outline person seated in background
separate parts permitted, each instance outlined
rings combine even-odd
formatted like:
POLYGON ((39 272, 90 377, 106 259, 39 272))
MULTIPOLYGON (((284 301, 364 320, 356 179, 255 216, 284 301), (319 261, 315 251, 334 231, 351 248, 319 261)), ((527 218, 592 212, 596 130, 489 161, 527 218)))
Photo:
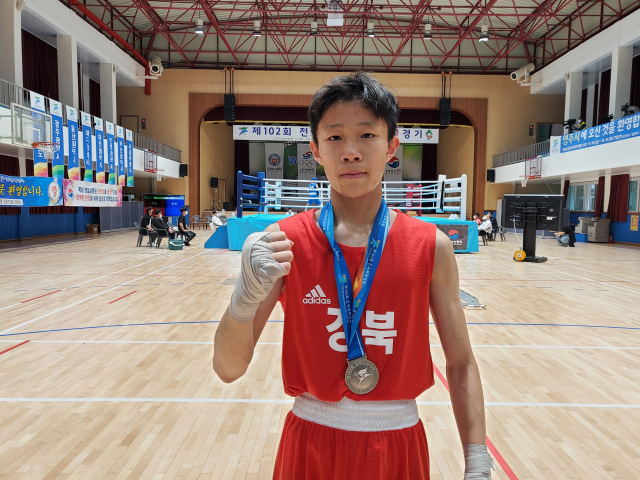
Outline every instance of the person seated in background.
POLYGON ((492 229, 491 221, 490 220, 488 216, 489 215, 485 215, 482 222, 478 227, 478 232, 481 237, 486 237, 489 239, 491 235, 492 229))
POLYGON ((491 223, 492 228, 492 232, 490 238, 488 239, 493 240, 495 240, 497 233, 499 229, 499 225, 498 225, 497 221, 493 215, 492 212, 488 212, 488 216, 491 223))
POLYGON ((145 214, 142 218, 141 223, 141 228, 145 228, 149 237, 149 245, 152 245, 155 241, 158 235, 154 228, 151 225, 151 220, 153 213, 153 207, 145 207, 145 214))
POLYGON ((581 118, 583 117, 578 117, 577 125, 578 123, 577 129, 578 131, 586 129, 586 122, 581 118))
POLYGON ((294 213, 291 208, 289 208, 286 213, 286 216, 293 216, 294 214, 294 213))
POLYGON ((473 216, 473 221, 474 221, 479 225, 480 225, 482 221, 481 221, 479 213, 475 213, 473 216))
POLYGON ((166 236, 163 231, 166 231, 169 238, 174 240, 176 234, 171 226, 164 222, 162 218, 162 209, 155 209, 155 214, 151 219, 151 224, 154 229, 158 230, 158 236, 162 237, 166 236))
POLYGON ((218 218, 217 211, 213 209, 212 215, 212 219, 210 225, 211 230, 215 232, 217 228, 223 225, 222 221, 218 218))
POLYGON ((556 237, 557 241, 560 246, 567 247, 575 247, 575 242, 576 240, 574 231, 570 225, 563 225, 561 231, 557 232, 553 232, 556 237))
POLYGON ((181 214, 178 218, 178 230, 183 234, 185 238, 184 243, 185 246, 190 246, 190 241, 197 235, 193 231, 189 231, 187 228, 186 213, 188 210, 187 206, 180 209, 181 214))
POLYGON ((237 218, 237 208, 232 212, 231 213, 228 218, 237 218))

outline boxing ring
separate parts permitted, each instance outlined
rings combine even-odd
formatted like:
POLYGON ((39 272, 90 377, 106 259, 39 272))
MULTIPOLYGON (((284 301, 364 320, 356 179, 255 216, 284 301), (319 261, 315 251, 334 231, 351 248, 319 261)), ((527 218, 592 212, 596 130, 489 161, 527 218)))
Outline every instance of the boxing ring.
MULTIPOLYGON (((237 218, 230 218, 227 223, 228 246, 229 250, 241 250, 244 242, 249 234, 263 230, 269 225, 285 218, 287 209, 298 211, 310 208, 320 208, 330 200, 331 189, 328 181, 267 179, 262 171, 256 176, 245 175, 240 170, 237 174, 237 189, 238 195, 237 218), (245 215, 250 211, 258 214, 245 215)), ((455 253, 470 253, 479 251, 478 235, 476 222, 466 221, 467 179, 465 174, 458 178, 449 178, 441 174, 436 181, 382 181, 383 198, 390 207, 405 212, 414 212, 416 219, 432 223, 449 236, 453 244, 455 253), (441 218, 425 216, 429 214, 448 214, 458 218, 441 218)))

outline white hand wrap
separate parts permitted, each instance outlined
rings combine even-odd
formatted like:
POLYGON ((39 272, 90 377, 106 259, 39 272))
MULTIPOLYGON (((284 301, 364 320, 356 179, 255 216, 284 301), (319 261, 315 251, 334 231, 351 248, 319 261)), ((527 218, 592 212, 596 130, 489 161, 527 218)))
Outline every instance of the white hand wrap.
POLYGON ((468 444, 463 446, 465 463, 465 471, 464 480, 491 480, 491 470, 497 470, 497 468, 485 445, 468 444))
POLYGON ((252 320, 260 303, 266 298, 276 281, 285 274, 285 268, 270 255, 276 250, 269 243, 273 241, 269 233, 259 232, 249 235, 243 246, 241 257, 241 270, 237 278, 229 307, 229 312, 234 319, 241 323, 246 323, 252 320))

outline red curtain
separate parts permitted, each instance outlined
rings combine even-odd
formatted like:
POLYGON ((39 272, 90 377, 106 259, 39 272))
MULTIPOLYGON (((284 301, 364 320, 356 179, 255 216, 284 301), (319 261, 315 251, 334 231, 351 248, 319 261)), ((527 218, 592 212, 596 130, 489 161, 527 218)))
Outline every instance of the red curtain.
POLYGON ((94 116, 101 117, 101 109, 100 88, 100 84, 90 79, 89 84, 89 113, 94 116))
POLYGON ((595 217, 601 217, 603 211, 605 184, 605 176, 600 176, 599 178, 596 196, 595 217))
POLYGON ((615 222, 627 222, 628 204, 629 186, 630 174, 623 174, 621 175, 616 175, 611 177, 611 186, 609 202, 607 213, 607 218, 615 222))
POLYGON ((23 87, 55 100, 59 100, 57 49, 35 36, 25 30, 22 30, 22 58, 23 80, 23 87))
POLYGON ((598 124, 598 110, 597 105, 598 107, 599 88, 599 84, 597 82, 594 87, 594 91, 593 104, 594 105, 593 110, 592 122, 592 126, 597 126, 598 124))
POLYGON ((611 73, 611 69, 601 73, 600 88, 598 106, 598 125, 604 123, 604 118, 610 114, 609 109, 609 97, 610 93, 611 73))
POLYGON ((564 183, 564 187, 563 191, 565 202, 565 208, 569 208, 568 197, 570 186, 570 180, 566 179, 564 183))
POLYGON ((631 86, 630 105, 640 107, 640 55, 633 58, 632 65, 631 86))
MULTIPOLYGON (((19 159, 15 157, 3 155, 0 154, 0 174, 10 176, 19 176, 19 159)), ((20 207, 0 207, 0 215, 20 215, 20 207)))

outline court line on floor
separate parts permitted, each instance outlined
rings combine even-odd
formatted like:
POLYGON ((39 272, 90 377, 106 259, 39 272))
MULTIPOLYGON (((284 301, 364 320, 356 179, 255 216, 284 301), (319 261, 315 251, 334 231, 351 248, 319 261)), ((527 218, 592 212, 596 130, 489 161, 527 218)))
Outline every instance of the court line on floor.
MULTIPOLYGON (((621 290, 638 295, 640 295, 640 292, 623 288, 612 284, 601 281, 594 280, 583 277, 551 268, 538 263, 530 263, 537 267, 542 269, 577 278, 590 282, 597 283, 613 288, 621 290)), ((503 258, 498 254, 489 252, 485 252, 489 255, 493 255, 499 258, 503 258)), ((501 249, 494 247, 488 247, 491 248, 495 248, 499 251, 505 251, 501 249)))
MULTIPOLYGON (((486 443, 487 447, 494 457, 507 476, 511 480, 518 480, 518 478, 507 463, 499 452, 490 440, 488 436, 486 436, 486 443)), ((436 375, 440 380, 448 392, 450 392, 448 382, 434 363, 432 362, 433 369, 436 375)))
POLYGON ((109 304, 115 303, 116 302, 133 294, 137 292, 138 291, 134 291, 132 292, 131 292, 108 303, 109 304))
MULTIPOLYGON (((113 287, 97 294, 86 298, 69 305, 62 307, 33 319, 0 332, 0 336, 4 336, 6 333, 28 324, 58 313, 62 311, 97 297, 119 288, 120 287, 113 287)), ((203 252, 184 259, 180 261, 163 267, 153 272, 148 273, 138 278, 124 283, 127 284, 154 274, 167 268, 169 268, 204 254, 206 252, 203 252)))
MULTIPOLYGON (((59 329, 54 329, 38 331, 22 332, 10 334, 5 333, 9 331, 18 327, 18 326, 0 333, 0 337, 56 332, 94 329, 103 328, 129 327, 140 326, 165 325, 198 324, 220 323, 219 319, 212 321, 194 321, 172 322, 155 322, 145 323, 125 324, 103 325, 80 327, 75 327, 59 329)), ((562 324, 524 323, 490 322, 467 322, 467 325, 511 326, 529 326, 552 327, 569 327, 592 328, 598 328, 628 330, 640 330, 640 327, 607 326, 601 325, 562 324)), ((268 320, 267 323, 283 323, 285 320, 268 320)), ((116 288, 116 286, 110 290, 101 292, 101 293, 87 299, 93 298, 116 288)), ((62 308, 63 309, 73 306, 84 301, 84 300, 62 308)), ((44 316, 50 315, 58 311, 50 313, 44 316)), ((431 321, 429 325, 435 325, 431 321)))
MULTIPOLYGON (((153 345, 157 344, 164 345, 200 345, 205 346, 214 345, 213 341, 208 342, 204 341, 170 341, 138 340, 31 340, 30 343, 47 343, 58 344, 62 343, 77 344, 121 344, 125 345, 132 344, 148 344, 153 345)), ((596 350, 600 349, 605 350, 640 350, 640 346, 586 346, 564 345, 470 345, 474 348, 497 348, 520 349, 575 349, 596 350)), ((257 342, 257 345, 282 345, 282 342, 257 342)), ((430 348, 441 348, 442 344, 430 344, 430 348)), ((16 340, 0 340, 0 343, 14 343, 16 340)))
POLYGON ((0 356, 1 355, 19 347, 25 344, 30 342, 30 340, 27 340, 14 346, 5 350, 0 352, 0 356))
MULTIPOLYGON (((175 403, 235 403, 258 404, 293 404, 293 399, 252 399, 230 398, 181 398, 159 397, 45 397, 0 397, 0 402, 8 403, 12 402, 33 403, 39 402, 46 403, 64 403, 73 402, 96 403, 102 402, 115 403, 154 403, 158 402, 175 403)), ((485 406, 498 407, 569 408, 627 409, 640 409, 640 404, 602 404, 568 403, 524 402, 484 402, 485 406)), ((416 403, 420 406, 442 405, 451 406, 451 401, 418 401, 416 403)))

